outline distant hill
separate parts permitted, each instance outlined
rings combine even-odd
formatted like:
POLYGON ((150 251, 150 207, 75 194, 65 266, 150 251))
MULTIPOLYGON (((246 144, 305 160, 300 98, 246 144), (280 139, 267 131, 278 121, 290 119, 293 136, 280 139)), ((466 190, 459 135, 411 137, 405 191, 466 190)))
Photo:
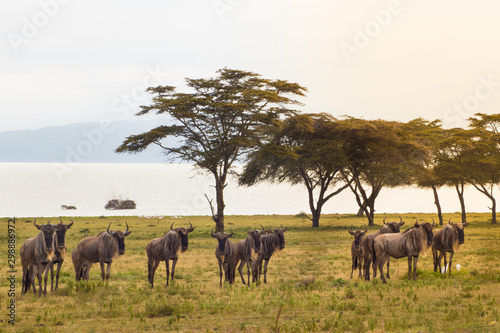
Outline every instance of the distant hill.
MULTIPOLYGON (((140 120, 138 121, 127 121, 107 123, 80 123, 63 126, 47 127, 41 129, 0 132, 0 162, 13 162, 48 163, 52 162, 69 163, 163 163, 167 161, 160 147, 153 146, 138 154, 118 154, 113 151, 130 135, 142 133, 160 125, 165 124, 164 120, 140 120)), ((176 145, 176 140, 172 137, 171 144, 176 145)))

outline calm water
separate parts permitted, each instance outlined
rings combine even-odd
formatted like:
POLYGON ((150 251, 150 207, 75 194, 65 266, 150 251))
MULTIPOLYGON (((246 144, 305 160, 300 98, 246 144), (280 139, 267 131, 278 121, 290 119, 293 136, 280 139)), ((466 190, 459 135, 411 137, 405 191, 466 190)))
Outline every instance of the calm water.
MULTIPOLYGON (((0 217, 25 217, 139 215, 177 215, 210 215, 210 209, 204 194, 207 193, 210 198, 215 198, 214 183, 210 175, 200 175, 191 165, 163 164, 62 164, 40 163, 0 163, 0 217), (137 210, 105 210, 104 205, 112 198, 130 199, 136 202, 137 210), (75 205, 78 210, 62 210, 61 205, 75 205)), ((309 212, 307 195, 304 187, 284 184, 261 184, 251 187, 238 187, 234 179, 230 179, 225 192, 226 215, 281 214, 296 214, 302 211, 309 212)), ((383 189, 377 200, 376 207, 378 213, 436 212, 431 191, 408 188, 401 189, 383 189)), ((322 213, 355 213, 357 209, 353 194, 346 190, 325 205, 322 213)), ((488 199, 473 188, 468 188, 466 195, 466 207, 469 212, 486 212, 490 203, 488 199)), ((456 192, 452 189, 440 189, 442 207, 445 212, 456 212, 460 210, 456 192)))

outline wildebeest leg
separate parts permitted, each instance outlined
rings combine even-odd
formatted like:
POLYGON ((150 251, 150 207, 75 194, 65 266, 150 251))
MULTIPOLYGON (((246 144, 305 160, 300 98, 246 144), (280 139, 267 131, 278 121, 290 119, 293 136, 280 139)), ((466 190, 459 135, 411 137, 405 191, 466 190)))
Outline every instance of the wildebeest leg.
POLYGON ((160 260, 155 260, 153 259, 151 264, 148 264, 148 266, 152 266, 150 268, 150 272, 149 281, 151 285, 151 288, 154 288, 154 278, 155 272, 160 262, 160 260))
POLYGON ((61 267, 63 263, 63 260, 57 263, 56 279, 55 290, 58 290, 58 283, 60 271, 61 267))
POLYGON ((241 260, 241 261, 238 267, 238 270, 243 284, 246 285, 246 282, 245 281, 242 273, 244 265, 246 264, 245 260, 241 260))
POLYGON ((52 261, 47 265, 49 266, 45 269, 48 271, 50 270, 51 278, 51 284, 50 291, 53 291, 53 287, 54 273, 54 264, 52 261))
POLYGON ((251 283, 250 281, 251 269, 251 263, 252 263, 251 261, 247 261, 246 263, 247 273, 247 277, 248 285, 252 284, 251 283))
POLYGON ((358 256, 358 260, 359 276, 360 278, 363 277, 362 269, 363 263, 363 256, 361 255, 358 256))
POLYGON ((39 293, 38 291, 39 296, 41 296, 42 290, 42 273, 44 272, 44 268, 42 271, 42 265, 43 264, 39 263, 37 265, 37 278, 39 286, 39 293))
POLYGON ((370 268, 371 260, 372 256, 369 254, 365 256, 364 265, 365 276, 365 280, 368 281, 370 280, 370 268))
POLYGON ((390 274, 389 270, 390 266, 390 256, 387 261, 387 271, 386 278, 389 279, 390 279, 390 274))
POLYGON ((352 268, 351 272, 350 279, 352 279, 354 270, 356 269, 357 265, 357 256, 352 256, 352 268))
POLYGON ((100 261, 101 274, 102 280, 103 282, 105 279, 105 271, 104 262, 102 261, 100 261))
POLYGON ((222 283, 223 271, 223 265, 220 259, 218 258, 219 273, 220 277, 220 287, 222 287, 222 283))
POLYGON ((416 280, 416 276, 417 264, 419 256, 418 255, 414 257, 413 266, 414 266, 413 269, 413 280, 416 280))
POLYGON ((432 247, 433 264, 434 268, 434 272, 437 272, 438 266, 438 252, 436 248, 432 247))
POLYGON ((450 253, 449 265, 448 270, 448 274, 451 275, 452 259, 454 255, 454 253, 452 250, 450 253))
POLYGON ((46 294, 47 284, 49 271, 50 269, 49 270, 49 265, 48 263, 45 267, 44 284, 44 289, 43 293, 46 294))
POLYGON ((168 288, 169 282, 170 273, 169 268, 169 260, 167 257, 165 261, 166 265, 166 274, 167 280, 166 285, 168 288))
POLYGON ((412 256, 409 255, 408 258, 408 280, 411 280, 411 276, 412 262, 412 256))
POLYGON ((444 251, 443 250, 442 255, 444 259, 444 263, 443 263, 445 268, 445 272, 446 274, 447 270, 449 270, 449 266, 448 268, 447 266, 446 251, 444 251))
POLYGON ((24 294, 27 292, 28 288, 27 286, 30 282, 30 281, 28 277, 29 268, 28 270, 29 265, 23 263, 23 267, 22 284, 22 294, 24 294))
POLYGON ((384 284, 388 284, 384 275, 383 268, 385 264, 386 260, 390 259, 388 255, 384 255, 382 256, 377 258, 376 263, 380 272, 380 278, 382 279, 383 283, 384 284))
POLYGON ((172 282, 174 281, 175 269, 175 268, 178 258, 176 258, 172 260, 172 267, 171 278, 172 282))
POLYGON ((264 283, 268 284, 267 283, 267 269, 269 261, 269 259, 267 259, 265 260, 264 269, 264 283))
POLYGON ((85 269, 84 268, 83 276, 84 280, 89 281, 89 273, 92 266, 92 263, 88 262, 87 261, 84 265, 85 269))
POLYGON ((106 276, 106 280, 108 280, 110 275, 110 268, 112 263, 111 260, 108 264, 107 262, 107 269, 106 276))

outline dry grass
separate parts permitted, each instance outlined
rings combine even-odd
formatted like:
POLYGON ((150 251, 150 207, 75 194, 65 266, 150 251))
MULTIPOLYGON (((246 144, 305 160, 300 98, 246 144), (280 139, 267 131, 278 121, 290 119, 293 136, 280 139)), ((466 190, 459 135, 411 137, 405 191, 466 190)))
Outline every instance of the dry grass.
MULTIPOLYGON (((283 225, 287 227, 285 249, 269 261, 268 284, 244 286, 238 277, 234 286, 219 287, 218 266, 214 255, 216 243, 210 236, 212 223, 209 217, 188 217, 196 228, 190 235, 189 250, 181 256, 177 265, 175 283, 166 289, 165 264, 160 265, 155 278, 155 289, 151 290, 147 282, 147 266, 145 248, 148 241, 164 234, 172 222, 187 224, 186 219, 150 220, 136 217, 74 218, 75 223, 66 236, 69 253, 89 229, 89 236, 105 229, 113 221, 112 228, 125 229, 125 220, 133 233, 126 240, 126 253, 113 263, 109 283, 101 283, 99 264, 93 266, 89 282, 75 284, 70 252, 63 266, 59 290, 39 298, 31 294, 21 295, 21 266, 17 259, 16 327, 17 332, 99 332, 174 331, 270 332, 339 331, 362 332, 404 331, 413 332, 499 332, 500 285, 500 227, 488 224, 488 214, 470 214, 468 218, 471 224, 465 231, 466 242, 453 260, 463 268, 459 271, 453 270, 451 277, 432 272, 432 258, 430 253, 419 260, 417 281, 407 281, 407 259, 391 260, 391 278, 385 286, 377 277, 369 282, 357 278, 349 279, 351 270, 350 245, 352 238, 347 231, 353 225, 360 228, 366 219, 345 215, 328 215, 321 219, 321 229, 311 229, 309 221, 299 216, 226 216, 226 225, 233 227, 235 240, 243 239, 247 230, 259 228, 260 224, 272 227, 283 225)), ((31 222, 18 219, 16 226, 17 251, 24 240, 37 234, 31 222)), ((0 279, 0 300, 4 306, 9 300, 7 279, 0 279)), ((421 221, 429 221, 432 215, 420 214, 402 215, 407 224, 403 230, 417 218, 421 221)), ((0 240, 0 254, 7 263, 7 239, 3 231, 0 240)), ((7 318, 2 316, 0 331, 12 329, 7 323, 7 318)), ((379 228, 382 220, 378 217, 378 226, 370 228, 370 232, 379 228)), ((3 277, 8 270, 2 265, 3 277)), ((1 224, 7 229, 4 218, 1 224)))

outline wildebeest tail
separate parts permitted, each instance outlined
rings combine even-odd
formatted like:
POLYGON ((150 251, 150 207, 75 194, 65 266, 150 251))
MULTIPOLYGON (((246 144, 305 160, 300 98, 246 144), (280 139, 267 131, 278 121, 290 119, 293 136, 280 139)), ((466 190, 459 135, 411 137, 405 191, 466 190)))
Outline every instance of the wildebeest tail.
POLYGON ((371 242, 372 258, 372 264, 375 265, 376 259, 376 254, 375 250, 374 245, 375 242, 373 241, 371 242))

